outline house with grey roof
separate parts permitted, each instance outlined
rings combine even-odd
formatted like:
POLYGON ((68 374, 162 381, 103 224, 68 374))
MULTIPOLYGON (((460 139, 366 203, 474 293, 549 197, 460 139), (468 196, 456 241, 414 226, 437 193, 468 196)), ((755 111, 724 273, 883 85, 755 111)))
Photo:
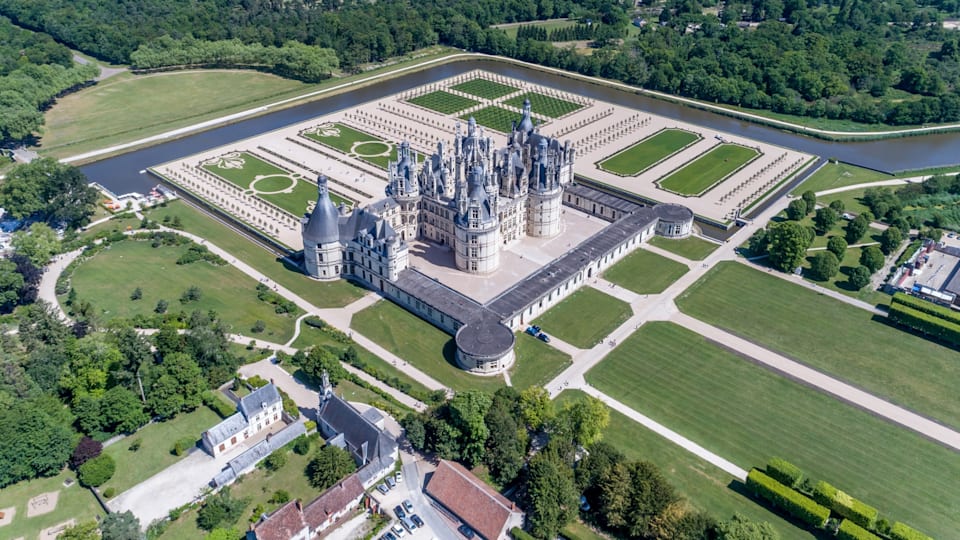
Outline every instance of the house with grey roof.
POLYGON ((201 440, 204 449, 215 457, 220 455, 272 425, 277 422, 282 422, 282 399, 278 390, 272 382, 243 397, 238 404, 238 412, 203 433, 201 440))

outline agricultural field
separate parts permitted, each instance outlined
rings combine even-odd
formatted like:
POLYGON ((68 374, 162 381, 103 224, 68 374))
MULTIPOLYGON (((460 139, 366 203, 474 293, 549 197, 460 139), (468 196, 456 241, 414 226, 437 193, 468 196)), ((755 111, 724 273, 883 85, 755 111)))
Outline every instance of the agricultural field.
POLYGON ((588 349, 599 343, 602 339, 629 318, 633 314, 629 304, 590 287, 583 287, 540 316, 533 322, 542 327, 544 332, 557 337, 581 349, 588 349))
POLYGON ((663 189, 687 196, 698 196, 724 179, 760 155, 757 150, 739 145, 728 143, 723 143, 690 162, 658 181, 658 185, 663 189))
POLYGON ((520 114, 516 112, 494 105, 461 116, 460 118, 466 120, 473 116, 479 125, 504 133, 509 133, 513 126, 514 122, 518 122, 520 118, 520 114))
POLYGON ((503 104, 522 109, 525 100, 529 99, 531 103, 531 110, 538 115, 553 118, 558 118, 566 115, 581 109, 583 105, 569 101, 535 92, 526 92, 526 93, 513 97, 503 102, 503 104))
POLYGON ((692 236, 681 239, 673 239, 660 236, 655 236, 647 242, 652 245, 660 248, 685 258, 695 261, 703 260, 720 246, 716 243, 692 236))
POLYGON ((960 463, 953 451, 824 393, 798 383, 752 363, 694 333, 670 322, 650 322, 642 327, 585 376, 589 384, 746 469, 765 463, 770 456, 780 456, 802 468, 812 479, 824 479, 848 493, 878 508, 887 519, 903 521, 936 537, 945 538, 960 527, 960 518, 955 511, 960 502, 960 494, 951 480, 960 476, 960 463))
POLYGON ((481 102, 442 90, 432 92, 406 100, 410 103, 444 114, 452 114, 476 105, 481 102))
POLYGON ((481 78, 477 78, 451 86, 450 88, 485 99, 497 99, 515 92, 520 89, 515 87, 481 78))
POLYGON ((870 392, 955 428, 960 427, 960 402, 955 398, 960 376, 956 351, 885 324, 883 318, 736 262, 725 262, 719 264, 677 298, 676 302, 681 311, 808 365, 870 392))
POLYGON ((621 286, 638 294, 659 294, 688 271, 688 267, 680 263, 662 256, 639 248, 605 271, 603 275, 604 279, 621 286))
POLYGON ((611 156, 598 163, 599 168, 623 176, 635 176, 645 170, 701 139, 701 135, 681 129, 664 129, 611 156))

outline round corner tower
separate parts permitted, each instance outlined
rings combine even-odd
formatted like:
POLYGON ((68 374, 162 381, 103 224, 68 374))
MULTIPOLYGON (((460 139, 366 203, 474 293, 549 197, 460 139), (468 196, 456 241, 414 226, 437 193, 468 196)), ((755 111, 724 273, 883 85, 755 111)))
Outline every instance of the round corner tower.
POLYGON ((421 197, 418 176, 416 171, 417 161, 417 156, 411 153, 411 149, 407 141, 402 141, 398 148, 398 161, 388 163, 388 178, 387 195, 392 196, 400 208, 400 225, 396 228, 401 240, 405 241, 412 240, 418 236, 420 201, 421 197))
POLYGON ((455 256, 458 269, 470 273, 483 274, 495 271, 499 265, 499 223, 496 212, 488 196, 485 186, 483 167, 475 166, 469 170, 466 186, 459 186, 457 196, 457 214, 455 222, 456 241, 455 246, 455 256))
POLYGON ((560 233, 561 227, 563 185, 559 177, 559 169, 556 157, 549 147, 549 141, 545 138, 540 138, 532 162, 531 180, 528 193, 527 208, 527 234, 532 237, 541 237, 546 238, 555 236, 560 233))
POLYGON ((320 175, 317 180, 318 188, 318 199, 312 212, 302 220, 302 237, 304 249, 304 264, 306 272, 309 276, 319 280, 334 280, 340 278, 342 269, 342 248, 339 236, 339 212, 330 198, 327 186, 327 180, 324 175, 320 175))

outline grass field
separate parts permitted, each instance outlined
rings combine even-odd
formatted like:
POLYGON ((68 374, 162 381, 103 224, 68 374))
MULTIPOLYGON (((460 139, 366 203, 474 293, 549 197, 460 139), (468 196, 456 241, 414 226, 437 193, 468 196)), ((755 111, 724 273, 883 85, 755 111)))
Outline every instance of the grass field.
POLYGON ((658 181, 658 185, 662 188, 683 195, 695 196, 704 192, 761 154, 754 149, 730 143, 723 143, 716 147, 658 181))
MULTIPOLYGON (((711 514, 718 519, 728 519, 735 513, 740 513, 754 520, 770 522, 778 531, 782 540, 814 540, 814 536, 796 527, 755 502, 740 491, 742 486, 734 477, 632 420, 619 412, 611 410, 609 424, 603 433, 603 440, 618 448, 629 460, 648 460, 655 464, 674 487, 694 506, 711 514)), ((586 396, 583 392, 576 390, 565 390, 555 399, 559 404, 586 396)))
MULTIPOLYGON (((838 162, 834 163, 827 163, 813 174, 791 193, 797 196, 810 189, 815 192, 864 183, 894 179, 892 175, 844 163, 838 162)), ((830 198, 829 194, 825 198, 830 198)))
POLYGON ((38 539, 40 532, 44 529, 58 525, 70 519, 75 519, 78 523, 91 521, 104 513, 92 494, 76 482, 76 475, 71 471, 66 469, 56 476, 20 482, 0 489, 0 510, 6 511, 11 507, 15 508, 12 522, 0 528, 0 534, 4 538, 13 539, 24 537, 29 540, 38 539), (51 512, 27 518, 28 501, 35 496, 59 490, 57 505, 51 512), (70 487, 64 487, 63 483, 67 478, 74 481, 70 487))
POLYGON ((695 261, 703 260, 720 246, 716 243, 692 236, 682 239, 672 239, 659 236, 654 236, 648 241, 652 245, 676 254, 682 257, 695 261))
POLYGON ((515 352, 517 357, 514 365, 509 371, 512 386, 520 390, 533 386, 543 386, 572 363, 570 356, 544 343, 532 336, 524 334, 516 334, 515 352))
MULTIPOLYGON (((272 176, 287 177, 286 184, 292 183, 290 178, 291 172, 267 162, 247 152, 238 152, 237 155, 231 154, 210 160, 202 165, 204 169, 213 174, 231 182, 243 189, 251 189, 251 185, 258 176, 272 176)), ((285 180, 277 179, 278 183, 285 180)), ((272 191, 268 189, 264 191, 272 191)))
POLYGON ((486 377, 469 374, 456 366, 455 356, 456 346, 451 336, 409 312, 389 301, 381 301, 353 315, 351 328, 418 368, 446 386, 455 390, 479 389, 492 393, 505 384, 502 377, 486 377))
POLYGON ((152 315, 158 300, 167 299, 170 312, 200 310, 204 312, 212 309, 231 327, 231 332, 247 334, 258 319, 266 322, 266 330, 258 336, 270 341, 283 343, 293 335, 293 326, 298 313, 283 315, 276 314, 273 306, 258 299, 253 280, 230 265, 218 267, 202 261, 186 265, 177 265, 174 261, 187 250, 186 246, 152 248, 150 242, 128 240, 114 245, 77 267, 70 281, 80 299, 90 300, 104 321, 118 317, 128 318, 137 314, 152 315), (201 288, 202 296, 198 301, 181 304, 178 300, 182 292, 194 284, 201 288), (134 301, 130 299, 131 292, 138 287, 142 289, 142 299, 134 301))
POLYGON ((365 290, 344 280, 328 282, 318 282, 309 278, 295 267, 286 263, 217 220, 181 201, 175 201, 164 207, 158 207, 149 211, 148 217, 159 222, 166 216, 179 216, 184 230, 201 236, 249 265, 319 308, 342 307, 360 298, 365 294, 365 290))
POLYGON ((305 137, 348 154, 352 152, 354 144, 362 142, 384 142, 380 138, 338 122, 328 126, 324 126, 325 129, 309 130, 303 133, 305 137))
POLYGON ((508 85, 492 81, 482 78, 478 78, 454 85, 450 88, 472 95, 487 99, 496 99, 517 91, 518 88, 508 85))
POLYGON ((634 176, 702 138, 701 136, 695 133, 679 129, 664 129, 646 138, 598 163, 599 168, 624 176, 634 176))
POLYGON ((764 464, 770 456, 784 457, 804 470, 811 478, 828 480, 833 485, 878 508, 885 516, 906 522, 937 537, 947 537, 960 526, 960 494, 953 481, 960 476, 960 462, 953 451, 857 408, 756 365, 673 323, 649 322, 620 345, 604 361, 585 374, 589 384, 746 469, 764 464))
POLYGON ((638 294, 659 294, 688 271, 688 267, 680 263, 662 256, 643 249, 638 249, 605 271, 603 275, 604 279, 621 286, 638 294))
POLYGON ((175 455, 171 451, 175 442, 182 438, 192 437, 199 442, 201 434, 221 421, 220 417, 204 405, 194 411, 179 415, 170 421, 149 424, 136 433, 125 438, 105 448, 104 453, 111 455, 117 463, 116 472, 112 479, 101 487, 101 491, 113 487, 118 495, 126 490, 147 479, 183 458, 175 455), (135 452, 128 450, 133 440, 141 440, 140 449, 135 452))
POLYGON ((955 428, 960 427, 960 402, 956 398, 956 389, 960 384, 960 362, 955 351, 887 325, 869 313, 736 262, 727 262, 719 264, 676 299, 677 306, 686 313, 804 363, 955 428))
POLYGON ((520 114, 495 105, 486 107, 460 117, 462 119, 467 120, 471 117, 475 118, 477 124, 504 133, 510 133, 514 122, 518 122, 520 118, 520 114))
POLYGON ((110 145, 214 117, 249 108, 256 103, 284 98, 308 91, 312 85, 250 70, 236 71, 203 70, 162 73, 140 76, 124 73, 105 80, 90 88, 58 98, 55 105, 45 115, 45 126, 40 148, 45 153, 60 157, 110 145))
POLYGON ((542 327, 544 331, 582 349, 589 349, 598 343, 607 335, 629 318, 633 314, 629 304, 590 287, 583 287, 540 316, 533 322, 542 327))
POLYGON ((413 104, 444 114, 452 114, 478 104, 480 102, 475 100, 441 90, 428 93, 406 100, 413 104))
POLYGON ((531 110, 538 115, 553 118, 559 118, 583 108, 583 105, 573 102, 550 96, 535 92, 527 92, 502 102, 505 104, 522 109, 525 100, 529 99, 531 103, 531 110))

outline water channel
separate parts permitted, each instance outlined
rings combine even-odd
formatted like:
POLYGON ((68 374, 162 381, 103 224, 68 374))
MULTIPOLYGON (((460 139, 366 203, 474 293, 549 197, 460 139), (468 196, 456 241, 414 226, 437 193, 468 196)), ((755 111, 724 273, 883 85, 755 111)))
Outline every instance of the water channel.
POLYGON ((332 112, 477 69, 482 69, 592 98, 625 106, 816 155, 833 158, 870 168, 889 171, 954 165, 960 162, 960 133, 938 134, 864 142, 831 142, 804 136, 583 81, 543 72, 512 64, 486 60, 467 60, 432 67, 344 93, 213 129, 168 142, 97 161, 80 167, 90 180, 98 182, 116 193, 144 192, 157 183, 155 178, 139 172, 148 167, 332 112))

